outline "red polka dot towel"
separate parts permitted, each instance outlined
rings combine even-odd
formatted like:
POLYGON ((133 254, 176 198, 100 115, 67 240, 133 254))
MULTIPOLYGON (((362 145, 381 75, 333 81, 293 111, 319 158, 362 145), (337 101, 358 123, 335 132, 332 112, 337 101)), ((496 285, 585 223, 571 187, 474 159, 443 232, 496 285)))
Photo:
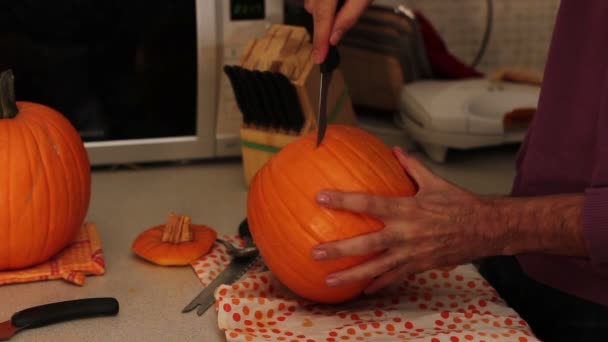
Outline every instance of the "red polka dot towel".
MULTIPOLYGON (((483 341, 510 341, 525 342, 537 341, 529 327, 497 294, 472 265, 463 265, 455 268, 435 270, 409 277, 372 296, 364 296, 341 305, 326 305, 309 302, 298 297, 282 285, 269 271, 265 271, 262 264, 258 264, 235 284, 219 286, 215 294, 219 328, 225 331, 227 341, 299 341, 303 342, 322 341, 428 341, 432 342, 483 341)), ((211 252, 191 264, 204 287, 226 267, 231 258, 223 246, 217 244, 211 252)), ((242 246, 244 242, 235 236, 224 236, 227 240, 242 246)))

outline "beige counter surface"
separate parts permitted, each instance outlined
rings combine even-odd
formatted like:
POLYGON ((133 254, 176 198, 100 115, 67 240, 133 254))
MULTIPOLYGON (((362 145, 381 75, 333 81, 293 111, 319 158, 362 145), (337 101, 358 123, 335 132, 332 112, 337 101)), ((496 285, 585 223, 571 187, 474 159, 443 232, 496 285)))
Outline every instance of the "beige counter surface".
MULTIPOLYGON (((34 283, 0 286, 0 322, 9 319, 13 312, 35 305, 78 298, 112 296, 120 302, 120 313, 115 317, 95 318, 68 322, 24 331, 13 337, 13 341, 199 341, 212 342, 226 340, 217 327, 215 310, 211 309, 200 317, 194 312, 182 314, 180 310, 203 288, 190 267, 158 267, 143 261, 131 253, 130 247, 137 234, 146 228, 165 222, 169 210, 191 215, 192 222, 206 224, 216 229, 220 234, 236 233, 238 224, 245 218, 247 189, 244 184, 242 167, 238 159, 215 161, 148 166, 136 168, 98 169, 93 171, 92 199, 87 220, 97 223, 102 241, 106 265, 106 275, 89 277, 85 285, 80 287, 57 280, 34 283)), ((435 172, 459 185, 479 193, 499 194, 508 192, 514 175, 514 155, 517 148, 512 146, 474 151, 453 153, 446 164, 435 164, 422 158, 435 172)))

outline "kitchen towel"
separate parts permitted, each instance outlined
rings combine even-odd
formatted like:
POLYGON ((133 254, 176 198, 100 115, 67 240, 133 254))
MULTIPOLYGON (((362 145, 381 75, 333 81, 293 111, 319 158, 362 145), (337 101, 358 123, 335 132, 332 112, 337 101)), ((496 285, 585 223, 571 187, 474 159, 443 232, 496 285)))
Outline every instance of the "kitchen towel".
MULTIPOLYGON (((434 270, 411 276, 372 296, 364 296, 340 305, 327 305, 315 303, 299 298, 285 287, 260 263, 233 285, 221 285, 215 292, 218 327, 225 332, 227 341, 299 341, 303 342, 322 341, 427 341, 431 342, 484 341, 510 341, 527 342, 538 341, 525 321, 500 298, 496 292, 470 264, 450 268, 434 270)), ((209 284, 230 261, 230 256, 222 246, 215 246, 211 252, 191 264, 203 285, 209 284)), ((229 237, 232 242, 243 245, 241 239, 235 236, 229 237)))
POLYGON ((81 286, 85 284, 87 275, 101 275, 105 273, 105 264, 100 241, 96 225, 92 223, 85 222, 75 240, 54 257, 48 261, 33 267, 19 270, 0 271, 0 285, 48 280, 61 279, 73 284, 81 286))

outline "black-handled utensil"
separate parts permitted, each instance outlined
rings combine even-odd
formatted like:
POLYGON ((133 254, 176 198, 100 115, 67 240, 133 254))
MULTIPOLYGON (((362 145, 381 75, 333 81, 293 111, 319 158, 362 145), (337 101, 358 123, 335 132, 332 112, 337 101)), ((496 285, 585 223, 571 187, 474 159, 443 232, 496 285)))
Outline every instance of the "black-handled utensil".
POLYGON ((256 91, 256 83, 251 74, 251 71, 239 66, 234 66, 235 74, 242 90, 242 94, 245 100, 247 109, 252 123, 258 126, 265 127, 269 126, 269 122, 270 120, 264 111, 262 102, 256 91))
POLYGON ((261 125, 261 120, 260 115, 257 111, 257 104, 255 103, 255 99, 252 95, 247 76, 245 72, 246 70, 239 66, 234 65, 233 68, 233 73, 235 78, 235 82, 237 83, 240 90, 240 94, 244 107, 244 109, 247 114, 250 123, 256 125, 261 125))
POLYGON ((12 315, 11 319, 0 324, 0 341, 8 339, 21 330, 40 327, 55 323, 84 318, 100 316, 112 316, 117 314, 119 310, 119 302, 114 298, 106 297, 108 298, 91 298, 74 300, 52 303, 29 308, 19 311, 12 315))
POLYGON ((304 114, 302 110, 301 104, 295 87, 287 77, 281 73, 275 73, 277 85, 282 92, 282 97, 283 95, 285 100, 286 98, 287 108, 285 115, 289 116, 291 127, 295 132, 300 132, 304 126, 305 120, 304 114))
POLYGON ((253 123, 248 107, 246 96, 243 91, 241 82, 239 80, 235 66, 226 65, 223 69, 229 80, 234 93, 236 102, 238 107, 241 112, 243 121, 245 125, 249 125, 253 123))
POLYGON ((298 96, 296 88, 286 76, 279 72, 250 70, 235 65, 227 66, 223 68, 230 81, 237 104, 243 116, 243 122, 247 125, 251 124, 261 127, 283 128, 290 131, 300 132, 305 124, 305 119, 298 96))
POLYGON ((256 93, 260 100, 261 104, 261 110, 263 110, 265 115, 268 119, 268 126, 273 128, 278 129, 282 126, 279 113, 275 112, 274 103, 275 101, 272 95, 271 91, 269 87, 268 80, 264 76, 263 72, 259 70, 252 70, 248 72, 250 73, 254 82, 256 93))
MULTIPOLYGON (((255 242, 249 228, 248 221, 246 217, 240 224, 238 228, 239 235, 243 238, 246 243, 246 246, 255 246, 255 242)), ((266 271, 269 269, 268 268, 260 254, 259 258, 262 262, 262 267, 261 271, 266 271)))
POLYGON ((249 244, 253 245, 253 240, 252 235, 249 229, 247 217, 239 224, 238 231, 239 234, 247 244, 249 244))
POLYGON ((270 86, 272 90, 278 107, 277 109, 285 129, 289 131, 294 131, 299 132, 296 126, 297 124, 297 120, 293 114, 294 109, 290 99, 290 87, 294 86, 288 81, 281 80, 281 76, 286 79, 284 75, 278 72, 265 71, 266 75, 270 82, 270 86))
POLYGON ((257 113, 258 121, 260 126, 268 128, 273 126, 273 120, 271 115, 266 108, 263 91, 259 85, 255 72, 241 67, 241 71, 246 83, 246 91, 249 91, 249 95, 252 100, 253 107, 251 108, 257 113))
POLYGON ((339 65, 340 63, 340 55, 336 46, 332 45, 330 45, 326 59, 319 66, 321 74, 325 74, 333 72, 339 65))
MULTIPOLYGON (((319 146, 324 138, 327 124, 327 97, 333 71, 337 68, 340 62, 340 56, 337 47, 330 44, 329 50, 325 59, 320 65, 320 89, 319 104, 317 120, 318 129, 317 130, 317 138, 316 145, 319 146)), ((342 8, 344 1, 339 1, 336 9, 336 13, 342 8)))
POLYGON ((290 130, 291 128, 290 118, 287 114, 287 108, 286 103, 284 98, 281 94, 281 89, 277 86, 275 72, 267 71, 263 71, 261 76, 264 80, 264 86, 270 100, 273 115, 279 123, 279 127, 286 130, 290 130))

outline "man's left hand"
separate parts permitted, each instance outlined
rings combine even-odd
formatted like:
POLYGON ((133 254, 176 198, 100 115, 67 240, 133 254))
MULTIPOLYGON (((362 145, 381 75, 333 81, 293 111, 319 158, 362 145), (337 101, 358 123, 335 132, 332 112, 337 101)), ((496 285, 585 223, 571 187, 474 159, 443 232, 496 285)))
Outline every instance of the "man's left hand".
POLYGON ((391 198, 358 193, 350 193, 325 190, 317 194, 317 202, 329 208, 370 215, 383 221, 385 225, 382 230, 348 239, 320 244, 311 252, 314 259, 321 260, 382 252, 376 256, 357 266, 329 275, 326 280, 328 285, 335 286, 359 280, 374 279, 365 292, 371 293, 388 285, 399 278, 439 267, 452 266, 473 261, 477 258, 500 253, 500 248, 498 235, 493 229, 493 223, 496 213, 490 201, 462 189, 435 175, 416 159, 407 155, 400 148, 394 148, 394 154, 404 169, 418 185, 418 192, 413 197, 391 198))

